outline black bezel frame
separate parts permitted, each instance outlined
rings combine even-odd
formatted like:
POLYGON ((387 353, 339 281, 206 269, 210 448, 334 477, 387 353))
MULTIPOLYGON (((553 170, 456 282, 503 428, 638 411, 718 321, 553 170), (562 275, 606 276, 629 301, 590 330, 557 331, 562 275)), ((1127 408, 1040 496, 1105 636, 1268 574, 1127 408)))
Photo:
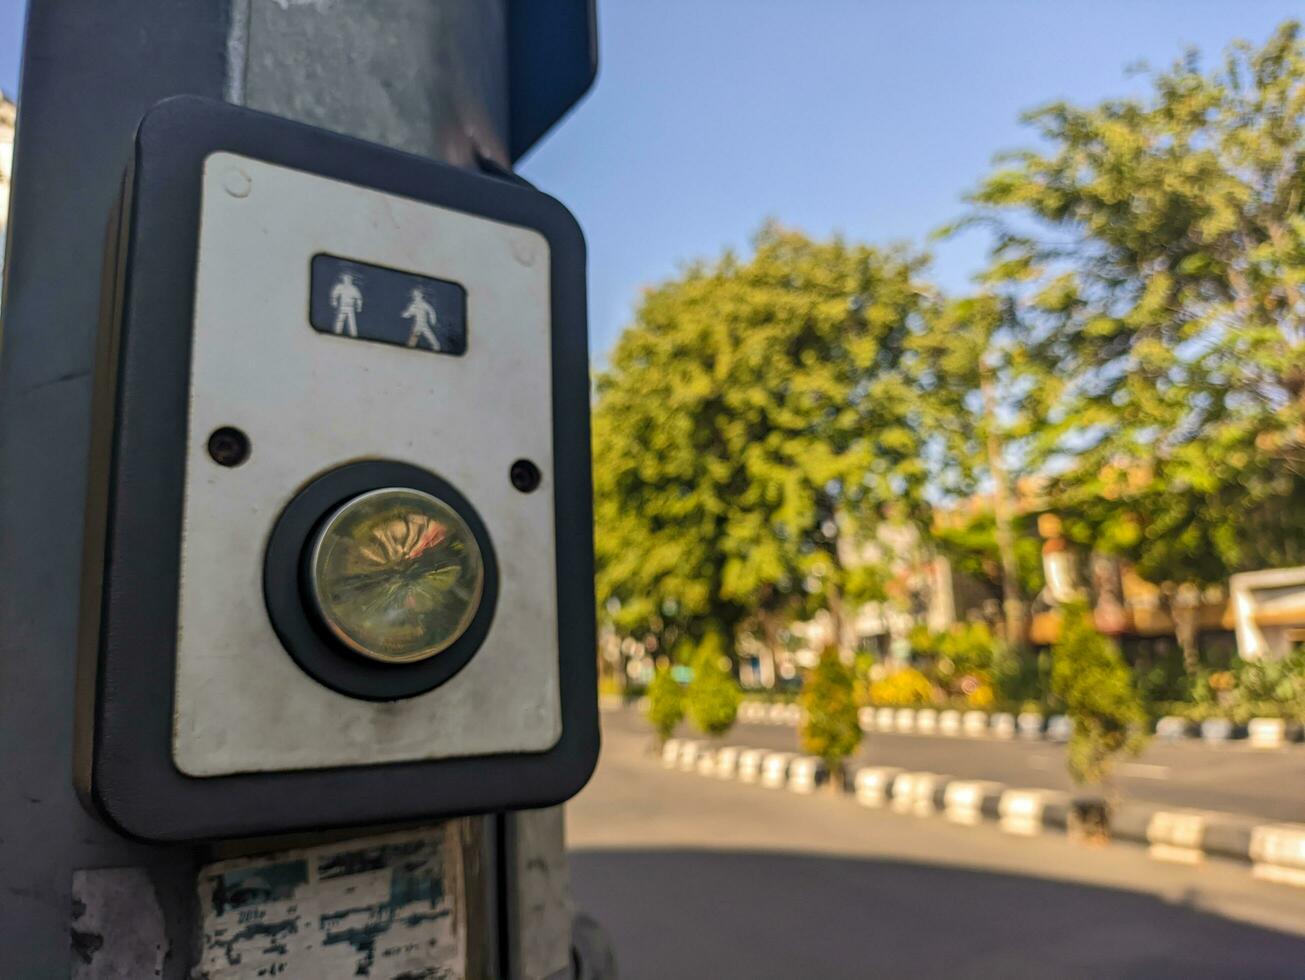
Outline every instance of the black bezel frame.
POLYGON ((488 634, 498 600, 498 562, 490 534, 472 504, 447 481, 421 468, 391 460, 364 460, 335 468, 314 479, 289 502, 275 523, 265 553, 263 580, 265 602, 271 623, 283 646, 302 670, 318 682, 350 697, 387 702, 417 696, 445 683, 470 662, 488 634), (328 631, 313 610, 308 587, 307 552, 318 528, 340 504, 360 494, 387 487, 400 487, 428 492, 452 508, 465 521, 481 552, 484 576, 480 602, 469 625, 447 649, 428 659, 408 664, 390 664, 368 659, 348 649, 328 631))
POLYGON ((77 786, 87 804, 126 835, 157 841, 203 840, 393 822, 551 805, 575 795, 593 771, 598 749, 584 238, 570 213, 556 200, 520 184, 478 175, 302 124, 198 97, 183 96, 159 102, 141 121, 119 211, 122 235, 109 234, 118 251, 109 261, 90 482, 81 653, 77 786), (172 760, 174 669, 193 310, 203 162, 220 150, 537 230, 549 241, 554 483, 561 737, 549 751, 334 768, 196 778, 180 773, 172 760))

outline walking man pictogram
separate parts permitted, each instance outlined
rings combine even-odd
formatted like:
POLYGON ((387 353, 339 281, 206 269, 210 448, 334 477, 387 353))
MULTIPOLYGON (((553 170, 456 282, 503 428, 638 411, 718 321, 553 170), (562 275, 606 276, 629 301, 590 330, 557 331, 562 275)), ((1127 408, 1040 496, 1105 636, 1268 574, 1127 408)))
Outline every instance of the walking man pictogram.
POLYGON ((331 306, 337 311, 334 326, 334 333, 338 335, 345 333, 351 337, 357 337, 358 333, 356 316, 363 308, 363 295, 355 284, 352 273, 342 272, 339 279, 332 289, 330 295, 331 306))
POLYGON ((424 339, 433 351, 441 351, 441 346, 432 328, 437 322, 436 312, 426 300, 420 288, 413 288, 410 293, 411 301, 405 310, 399 315, 403 318, 412 320, 412 328, 406 345, 411 348, 419 346, 419 342, 424 339))

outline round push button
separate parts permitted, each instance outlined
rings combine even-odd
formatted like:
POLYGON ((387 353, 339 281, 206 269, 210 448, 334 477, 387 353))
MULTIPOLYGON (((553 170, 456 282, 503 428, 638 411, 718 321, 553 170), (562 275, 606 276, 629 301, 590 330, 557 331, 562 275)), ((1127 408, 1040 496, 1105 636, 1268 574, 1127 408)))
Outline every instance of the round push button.
POLYGON ((430 493, 394 487, 365 492, 339 505, 322 523, 307 552, 308 592, 323 623, 340 642, 359 654, 381 663, 404 664, 426 660, 451 646, 474 619, 484 591, 485 561, 472 530, 451 506, 430 493))

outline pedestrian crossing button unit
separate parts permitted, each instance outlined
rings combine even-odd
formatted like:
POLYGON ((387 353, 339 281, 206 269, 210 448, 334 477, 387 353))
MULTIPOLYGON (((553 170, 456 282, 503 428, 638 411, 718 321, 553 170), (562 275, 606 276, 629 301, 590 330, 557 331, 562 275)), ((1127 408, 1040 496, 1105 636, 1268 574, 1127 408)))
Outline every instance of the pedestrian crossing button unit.
POLYGON ((521 183, 467 171, 222 103, 187 97, 160 102, 141 122, 110 235, 97 381, 78 691, 77 787, 90 808, 122 832, 149 840, 203 840, 440 817, 559 803, 581 788, 598 752, 584 244, 576 222, 559 202, 521 183))

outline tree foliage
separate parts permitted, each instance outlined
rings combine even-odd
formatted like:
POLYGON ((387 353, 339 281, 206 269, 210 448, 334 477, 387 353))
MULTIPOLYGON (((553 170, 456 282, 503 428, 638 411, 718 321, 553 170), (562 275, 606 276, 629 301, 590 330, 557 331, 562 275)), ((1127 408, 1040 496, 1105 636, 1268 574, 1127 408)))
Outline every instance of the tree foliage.
POLYGON ((853 672, 843 661, 837 648, 831 646, 824 649, 816 666, 805 680, 800 699, 805 716, 800 733, 800 741, 803 752, 820 757, 826 764, 832 784, 841 785, 844 762, 857 750, 862 738, 855 697, 853 672))
POLYGON ((886 504, 918 501, 925 476, 919 441, 919 398, 898 367, 904 345, 927 301, 915 278, 921 259, 903 251, 884 251, 835 239, 821 242, 770 224, 757 236, 753 253, 746 259, 727 253, 647 292, 598 381, 593 425, 599 598, 622 630, 700 637, 714 631, 730 646, 742 620, 757 610, 801 614, 825 607, 836 612, 876 584, 862 569, 844 567, 839 539, 875 522, 886 504))
MULTIPOLYGON (((989 583, 995 588, 1001 588, 1001 572, 994 515, 986 509, 946 523, 935 523, 931 530, 932 543, 948 558, 955 570, 983 583, 989 583)), ((1037 595, 1046 586, 1042 557, 1042 543, 1037 534, 1035 519, 1022 515, 1013 522, 1014 536, 1013 550, 1021 596, 1028 597, 1037 595)))
MULTIPOLYGON (((596 382, 593 418, 599 600, 615 628, 653 649, 695 659, 708 644, 729 658, 740 629, 761 635, 773 649, 787 624, 824 610, 845 624, 861 601, 891 595, 909 558, 885 559, 886 529, 911 524, 959 568, 989 582, 1003 599, 1006 627, 989 668, 971 667, 987 700, 1044 697, 1049 684, 1078 722, 1070 759, 1077 779, 1105 779, 1116 754, 1136 748, 1138 702, 1116 650, 1073 610, 1051 664, 1018 654, 1033 597, 1045 597, 1037 514, 1055 513, 1073 546, 1123 557, 1170 596, 1251 568, 1305 564, 1305 40, 1289 22, 1258 48, 1239 42, 1211 69, 1194 54, 1150 75, 1143 94, 1082 107, 1057 101, 1027 114, 1037 148, 1005 157, 969 197, 969 218, 996 233, 990 262, 970 294, 949 299, 924 282, 923 256, 764 226, 746 256, 727 252, 649 290, 596 382)), ((870 696, 884 704, 923 704, 958 692, 946 676, 904 670, 870 685, 870 696)), ((1183 643, 1189 685, 1196 676, 1194 630, 1183 643)), ((975 651, 959 648, 936 662, 955 666, 975 651)))
POLYGON ((1051 689, 1072 722, 1067 761, 1071 777, 1079 784, 1104 784, 1108 781, 1120 753, 1137 754, 1145 744, 1147 715, 1133 683, 1132 674, 1115 645, 1094 630, 1087 608, 1080 604, 1066 608, 1061 637, 1052 649, 1051 689))
POLYGON ((1040 422, 1034 438, 1042 456, 1065 460, 1054 490, 1072 536, 1132 557, 1152 579, 1212 582, 1240 569, 1305 560, 1305 159, 1305 48, 1296 23, 1287 23, 1260 49, 1234 44, 1221 66, 1206 72, 1195 53, 1152 77, 1149 95, 1082 108, 1058 101, 1027 114, 1043 148, 1011 155, 972 195, 975 217, 999 230, 988 285, 1020 298, 1019 343, 1025 357, 1044 366, 1030 407, 1040 422))
POLYGON ((987 536, 970 534, 967 544, 988 546, 978 555, 986 561, 982 571, 999 587, 1003 604, 1006 643, 1022 650, 1028 625, 1027 549, 1018 534, 1018 478, 1036 471, 1046 460, 1037 453, 1037 418, 1031 414, 1042 379, 1037 360, 1026 357, 1019 343, 1018 307, 1012 299, 991 291, 940 303, 927 325, 913 340, 908 356, 911 374, 923 398, 928 457, 933 464, 931 482, 934 493, 954 501, 986 498, 987 507, 968 527, 953 528, 950 542, 944 534, 941 544, 959 545, 958 536, 986 526, 987 536))

